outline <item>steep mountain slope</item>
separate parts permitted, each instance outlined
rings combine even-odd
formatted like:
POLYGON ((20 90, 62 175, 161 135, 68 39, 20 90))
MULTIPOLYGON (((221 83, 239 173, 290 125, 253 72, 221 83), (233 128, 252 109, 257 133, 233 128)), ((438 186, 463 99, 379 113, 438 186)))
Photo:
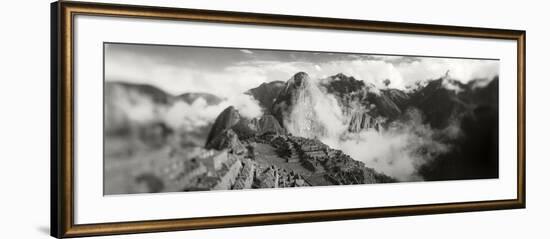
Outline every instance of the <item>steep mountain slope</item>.
POLYGON ((309 80, 309 75, 304 72, 299 72, 293 76, 286 82, 284 86, 279 92, 273 103, 272 108, 272 112, 275 117, 281 125, 284 125, 284 120, 285 114, 288 114, 292 107, 303 102, 298 102, 300 97, 305 98, 304 94, 306 89, 310 84, 309 80))
POLYGON ((268 83, 263 83, 259 86, 255 88, 250 89, 247 93, 253 96, 257 100, 259 101, 260 105, 266 112, 270 112, 275 101, 280 92, 285 86, 285 82, 281 81, 273 81, 268 83))
POLYGON ((393 102, 400 110, 402 112, 408 107, 410 99, 410 95, 405 92, 401 90, 397 89, 387 88, 389 89, 384 89, 380 91, 393 102))
POLYGON ((385 94, 374 85, 363 82, 365 81, 357 80, 352 76, 350 76, 340 73, 330 77, 321 81, 321 86, 325 87, 328 93, 336 95, 339 100, 344 107, 345 108, 352 108, 358 104, 366 108, 370 108, 369 115, 375 117, 380 116, 393 119, 400 115, 403 111, 396 104, 390 96, 394 96, 396 100, 404 101, 404 99, 398 98, 403 95, 397 95, 397 90, 391 91, 396 93, 395 96, 391 94, 385 94))
POLYGON ((472 109, 471 99, 468 99, 467 95, 470 90, 466 86, 459 82, 451 79, 444 78, 440 78, 429 82, 425 87, 423 87, 412 94, 409 105, 417 108, 421 110, 426 118, 426 120, 431 126, 439 129, 443 128, 451 122, 454 118, 459 117, 472 109), (453 87, 450 89, 449 84, 453 87))
POLYGON ((252 123, 257 131, 258 134, 262 135, 267 133, 280 134, 286 134, 286 132, 284 128, 280 125, 276 118, 272 115, 265 114, 259 119, 253 119, 252 123))
POLYGON ((235 125, 241 120, 240 114, 238 112, 233 106, 229 106, 229 107, 222 111, 216 119, 214 123, 211 128, 206 141, 206 145, 209 145, 212 140, 217 136, 221 134, 235 125))
POLYGON ((421 90, 413 97, 415 101, 411 103, 425 112, 427 122, 436 127, 443 128, 451 122, 455 122, 456 131, 461 134, 448 139, 454 146, 451 152, 440 156, 431 164, 423 166, 420 173, 428 180, 476 179, 481 178, 491 178, 498 177, 498 138, 498 76, 483 88, 460 85, 460 92, 448 90, 440 86, 444 78, 432 82, 427 87, 421 90), (432 102, 441 102, 440 106, 432 102))
POLYGON ((273 105, 272 113, 281 125, 290 133, 301 136, 311 138, 322 137, 326 135, 330 129, 326 125, 324 121, 330 120, 334 117, 333 112, 330 112, 330 106, 338 103, 333 99, 324 97, 320 88, 312 81, 307 73, 303 72, 297 73, 286 82, 285 86, 280 92, 273 105), (326 108, 321 110, 321 106, 326 108))

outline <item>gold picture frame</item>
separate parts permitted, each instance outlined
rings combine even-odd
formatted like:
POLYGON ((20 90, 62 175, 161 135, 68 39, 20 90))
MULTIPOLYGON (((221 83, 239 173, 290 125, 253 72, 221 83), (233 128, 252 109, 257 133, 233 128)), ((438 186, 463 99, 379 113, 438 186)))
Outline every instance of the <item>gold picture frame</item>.
POLYGON ((526 68, 525 63, 526 31, 511 30, 388 22, 295 16, 234 12, 142 6, 121 5, 60 1, 51 4, 52 69, 51 74, 52 91, 51 160, 51 235, 55 237, 72 237, 168 231, 277 224, 401 216, 507 209, 525 208, 526 193, 525 186, 525 83, 526 68), (183 218, 160 220, 89 224, 74 224, 74 160, 73 155, 74 109, 73 73, 74 19, 75 15, 86 15, 148 19, 209 22, 309 28, 415 34, 423 35, 464 37, 513 40, 517 42, 517 102, 518 106, 517 119, 517 198, 509 200, 502 200, 397 206, 387 207, 344 209, 313 211, 196 218, 183 218))

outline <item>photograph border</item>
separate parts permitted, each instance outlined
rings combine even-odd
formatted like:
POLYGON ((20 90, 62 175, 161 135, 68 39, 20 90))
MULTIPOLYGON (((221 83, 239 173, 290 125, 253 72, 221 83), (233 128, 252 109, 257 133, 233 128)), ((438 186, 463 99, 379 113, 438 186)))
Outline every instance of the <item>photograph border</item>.
POLYGON ((55 237, 72 237, 152 232, 279 224, 401 216, 507 209, 526 208, 525 164, 525 120, 526 32, 521 30, 513 30, 452 26, 328 18, 219 11, 143 6, 61 1, 51 3, 51 175, 51 235, 55 237), (74 88, 74 20, 76 15, 85 15, 111 17, 124 17, 146 19, 192 21, 308 28, 412 34, 423 35, 446 36, 512 40, 517 42, 517 194, 516 199, 397 206, 276 213, 247 215, 157 220, 89 224, 74 224, 74 217, 74 88))

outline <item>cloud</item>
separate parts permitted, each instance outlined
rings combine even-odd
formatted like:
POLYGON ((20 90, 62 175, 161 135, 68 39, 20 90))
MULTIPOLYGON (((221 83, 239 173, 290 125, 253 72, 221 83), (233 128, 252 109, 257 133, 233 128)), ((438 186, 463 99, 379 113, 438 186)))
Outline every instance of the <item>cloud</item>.
POLYGON ((418 171, 422 166, 430 163, 438 156, 451 151, 451 146, 437 140, 443 132, 433 129, 428 124, 423 124, 420 112, 412 110, 406 113, 410 117, 406 120, 393 122, 391 126, 387 128, 382 128, 378 131, 372 129, 368 129, 355 134, 344 133, 339 139, 328 139, 327 142, 330 146, 341 150, 356 160, 363 162, 368 167, 374 168, 377 171, 393 177, 401 181, 419 181, 423 180, 418 171))
POLYGON ((153 85, 161 89, 174 95, 177 95, 188 92, 206 92, 214 94, 221 97, 229 98, 242 93, 251 88, 255 87, 264 82, 268 81, 263 69, 249 66, 228 66, 218 71, 209 71, 198 69, 185 65, 170 65, 158 64, 152 60, 142 59, 138 61, 118 61, 106 62, 105 69, 106 81, 122 81, 127 82, 153 85))
POLYGON ((263 112, 261 106, 259 106, 259 102, 252 97, 252 96, 244 94, 242 94, 235 97, 229 99, 223 102, 222 105, 226 105, 227 107, 223 107, 225 108, 229 107, 230 106, 234 106, 238 111, 240 115, 250 119, 259 117, 261 116, 263 112))
POLYGON ((106 124, 112 131, 119 127, 125 127, 125 119, 133 123, 144 124, 156 122, 162 122, 174 129, 186 132, 211 124, 222 111, 231 105, 236 108, 242 116, 249 118, 255 118, 261 116, 262 110, 257 101, 250 96, 245 94, 241 94, 228 98, 223 98, 220 103, 211 105, 203 98, 198 98, 190 103, 183 101, 177 101, 172 104, 167 105, 154 103, 149 95, 143 94, 134 90, 130 90, 118 85, 110 85, 106 98, 106 124))
POLYGON ((467 83, 472 80, 480 78, 487 78, 491 79, 499 74, 499 62, 487 60, 455 59, 427 58, 414 58, 414 60, 404 60, 400 58, 390 57, 385 57, 380 60, 364 59, 360 59, 330 62, 320 65, 321 71, 312 71, 313 75, 322 76, 328 76, 340 73, 353 76, 356 78, 373 84, 379 88, 385 88, 383 81, 388 78, 391 82, 389 87, 404 90, 413 85, 419 81, 431 80, 443 77, 448 70, 450 78, 457 80, 463 83, 467 83))
POLYGON ((249 118, 255 118, 261 116, 262 111, 257 101, 250 97, 249 95, 241 94, 241 95, 233 98, 227 99, 216 105, 209 105, 203 98, 199 98, 190 104, 183 101, 179 101, 168 107, 164 110, 164 114, 159 116, 160 120, 165 122, 170 128, 179 129, 185 131, 192 131, 200 127, 206 126, 212 123, 223 110, 230 106, 234 106, 242 116, 249 118))
POLYGON ((116 85, 107 89, 105 96, 106 97, 105 104, 105 111, 106 127, 110 129, 115 129, 119 127, 123 127, 128 121, 140 123, 148 123, 158 118, 158 112, 154 103, 151 98, 147 97, 140 93, 135 91, 131 91, 116 85))
POLYGON ((206 126, 212 122, 219 114, 223 110, 223 106, 219 105, 208 105, 206 101, 201 98, 199 98, 190 104, 183 101, 177 101, 174 105, 167 107, 164 114, 160 117, 160 120, 164 121, 167 125, 174 129, 177 129, 185 131, 191 131, 200 127, 206 126))
POLYGON ((342 73, 373 84, 380 88, 384 87, 383 81, 388 78, 391 82, 389 87, 405 90, 416 82, 439 78, 449 71, 452 78, 465 83, 477 78, 491 78, 499 74, 499 61, 449 58, 367 55, 331 53, 279 51, 217 48, 179 47, 140 45, 108 44, 106 48, 105 66, 106 81, 124 81, 151 84, 173 94, 179 94, 187 92, 207 92, 226 97, 232 97, 265 82, 288 79, 297 72, 304 71, 314 78, 321 78, 342 73))
POLYGON ((405 85, 402 86, 410 85, 416 82, 439 78, 445 75, 448 70, 449 72, 449 77, 466 84, 470 81, 480 78, 487 78, 491 79, 499 74, 499 61, 489 60, 457 59, 433 58, 423 58, 419 61, 413 62, 409 64, 401 64, 397 66, 397 69, 400 73, 402 81, 405 85))

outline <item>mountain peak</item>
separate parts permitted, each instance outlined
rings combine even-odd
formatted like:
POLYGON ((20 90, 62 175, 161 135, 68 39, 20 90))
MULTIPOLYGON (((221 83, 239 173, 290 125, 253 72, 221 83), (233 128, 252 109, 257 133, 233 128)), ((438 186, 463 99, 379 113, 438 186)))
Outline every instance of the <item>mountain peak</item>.
POLYGON ((337 74, 334 76, 337 77, 347 78, 347 76, 343 73, 341 72, 337 74))
POLYGON ((299 88, 303 87, 308 83, 310 78, 308 74, 305 72, 299 72, 294 75, 294 76, 290 78, 288 82, 288 86, 294 86, 294 88, 299 88))
POLYGON ((339 96, 350 94, 357 93, 364 94, 362 93, 365 89, 366 85, 362 80, 356 80, 353 76, 348 76, 343 73, 339 73, 328 77, 321 81, 321 84, 327 89, 329 93, 334 93, 339 96))
POLYGON ((239 122, 241 118, 239 113, 238 112, 233 106, 229 106, 219 114, 214 123, 207 138, 206 145, 208 145, 216 136, 220 134, 224 131, 231 128, 233 126, 239 122))
POLYGON ((296 96, 311 86, 310 82, 310 78, 308 74, 305 72, 299 72, 295 74, 286 82, 286 84, 285 88, 280 91, 279 94, 274 103, 274 105, 284 101, 288 104, 290 103, 289 100, 294 96, 296 96))
POLYGON ((337 74, 330 77, 330 78, 334 79, 338 79, 344 81, 350 81, 352 82, 357 81, 353 76, 349 76, 345 74, 340 72, 340 73, 337 74))

